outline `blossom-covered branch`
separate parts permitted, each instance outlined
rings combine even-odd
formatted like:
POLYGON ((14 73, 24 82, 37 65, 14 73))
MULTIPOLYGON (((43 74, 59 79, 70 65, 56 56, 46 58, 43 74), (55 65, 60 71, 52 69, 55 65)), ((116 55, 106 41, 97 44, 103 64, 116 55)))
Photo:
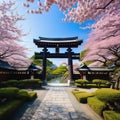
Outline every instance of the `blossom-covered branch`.
POLYGON ((25 35, 27 35, 22 32, 22 31, 20 27, 19 25, 18 27, 18 22, 24 20, 24 18, 20 16, 20 15, 16 13, 14 8, 15 4, 16 3, 11 1, 7 2, 3 1, 2 3, 1 1, 0 8, 0 60, 2 60, 6 61, 12 65, 15 65, 15 63, 17 63, 16 66, 15 67, 22 65, 25 65, 26 62, 26 67, 30 62, 27 57, 26 52, 28 49, 20 45, 21 37, 25 35), (24 61, 23 63, 20 61, 24 61))

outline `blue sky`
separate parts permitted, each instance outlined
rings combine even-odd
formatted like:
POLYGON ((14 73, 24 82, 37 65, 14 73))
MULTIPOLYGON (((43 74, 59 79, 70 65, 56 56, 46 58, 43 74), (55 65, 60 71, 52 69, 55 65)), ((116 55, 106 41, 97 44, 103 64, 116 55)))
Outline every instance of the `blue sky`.
MULTIPOLYGON (((23 7, 21 1, 17 1, 17 7, 18 7, 17 11, 22 15, 24 15, 24 17, 26 20, 19 23, 21 25, 24 32, 28 33, 28 35, 27 36, 22 38, 24 42, 22 44, 30 49, 28 52, 28 56, 31 57, 34 53, 35 52, 39 51, 42 49, 38 49, 33 42, 33 39, 37 39, 39 36, 46 37, 53 37, 51 38, 58 37, 69 37, 78 36, 80 40, 81 39, 83 40, 83 44, 78 48, 73 49, 74 52, 79 52, 83 49, 82 47, 86 42, 87 37, 88 39, 88 35, 90 32, 90 30, 86 29, 87 30, 80 29, 80 26, 84 26, 91 23, 92 22, 86 22, 83 24, 82 25, 71 22, 62 22, 62 20, 64 17, 63 13, 60 11, 59 11, 58 7, 54 5, 50 10, 49 12, 46 12, 41 15, 42 14, 27 14, 26 11, 27 9, 23 7)), ((62 62, 68 61, 64 59, 50 59, 52 60, 54 64, 58 65, 62 62)), ((53 49, 50 49, 50 51, 53 51, 53 49)), ((64 52, 64 50, 62 50, 60 51, 64 52)), ((35 7, 34 4, 33 7, 35 7)))

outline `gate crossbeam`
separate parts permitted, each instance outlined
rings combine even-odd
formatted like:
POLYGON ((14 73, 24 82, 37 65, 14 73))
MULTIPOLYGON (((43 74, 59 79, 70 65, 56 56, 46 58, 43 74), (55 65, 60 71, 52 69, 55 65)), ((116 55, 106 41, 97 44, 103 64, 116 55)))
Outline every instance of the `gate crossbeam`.
POLYGON ((46 80, 46 59, 49 58, 68 58, 68 62, 69 76, 69 80, 72 81, 73 79, 73 67, 72 60, 74 59, 78 59, 79 61, 79 57, 80 55, 81 54, 72 52, 72 49, 70 48, 75 48, 79 46, 83 41, 78 39, 78 37, 74 37, 62 38, 53 38, 39 37, 39 39, 34 39, 34 41, 33 39, 34 43, 38 46, 36 47, 43 48, 43 51, 39 53, 35 53, 35 59, 41 59, 43 60, 42 69, 43 67, 42 72, 42 79, 45 84, 46 80), (48 52, 48 49, 46 48, 55 48, 56 52, 57 53, 52 53, 48 52), (67 51, 64 53, 60 53, 59 48, 67 48, 67 51))
MULTIPOLYGON (((51 53, 47 52, 46 54, 46 58, 68 58, 68 52, 62 53, 51 53)), ((42 59, 44 55, 44 52, 40 52, 42 53, 35 53, 35 59, 42 59)), ((72 59, 79 59, 80 55, 79 53, 75 53, 73 52, 71 53, 72 59)))

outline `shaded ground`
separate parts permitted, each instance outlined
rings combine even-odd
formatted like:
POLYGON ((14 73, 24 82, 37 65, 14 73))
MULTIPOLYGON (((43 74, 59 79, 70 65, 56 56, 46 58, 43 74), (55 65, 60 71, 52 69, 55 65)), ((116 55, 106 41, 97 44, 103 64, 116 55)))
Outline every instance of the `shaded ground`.
MULTIPOLYGON (((79 103, 76 99, 72 94, 71 91, 75 88, 69 87, 65 87, 55 86, 53 87, 49 86, 45 88, 47 89, 41 90, 34 90, 37 92, 38 96, 38 98, 32 103, 30 103, 24 106, 25 107, 21 109, 21 113, 20 111, 13 120, 102 120, 102 118, 97 115, 87 104, 83 104, 79 103)), ((92 91, 94 90, 90 90, 88 91, 92 91)))
POLYGON ((19 110, 19 111, 15 113, 14 118, 13 116, 12 120, 31 120, 33 115, 38 107, 41 103, 46 94, 48 90, 47 88, 41 88, 43 89, 35 90, 37 92, 37 96, 38 96, 36 100, 32 102, 25 103, 19 110))
MULTIPOLYGON (((85 104, 79 103, 71 92, 73 90, 77 88, 74 87, 69 87, 67 90, 67 92, 72 103, 79 117, 79 119, 78 120, 104 120, 90 108, 89 105, 85 104), (87 119, 86 118, 87 116, 87 119)), ((80 89, 80 88, 78 89, 84 91, 88 92, 92 92, 96 90, 96 88, 90 89, 80 89)))

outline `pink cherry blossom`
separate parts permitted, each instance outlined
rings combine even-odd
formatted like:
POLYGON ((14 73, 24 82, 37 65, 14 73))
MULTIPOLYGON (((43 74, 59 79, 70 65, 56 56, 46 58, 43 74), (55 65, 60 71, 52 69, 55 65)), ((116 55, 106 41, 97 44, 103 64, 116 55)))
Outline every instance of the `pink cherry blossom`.
POLYGON ((16 24, 20 21, 24 20, 19 14, 15 13, 14 14, 13 7, 15 6, 15 2, 10 1, 8 2, 3 1, 0 5, 0 15, 1 13, 0 18, 0 60, 2 60, 6 61, 12 65, 16 67, 23 66, 28 66, 30 63, 26 54, 26 52, 28 49, 20 45, 21 37, 27 34, 22 33, 22 29, 16 24))
MULTIPOLYGON (((59 8, 64 13, 66 17, 64 20, 67 21, 72 21, 76 22, 81 23, 89 19, 98 19, 100 15, 101 16, 104 16, 106 14, 111 14, 112 16, 112 12, 118 10, 116 9, 120 9, 120 1, 118 0, 44 0, 44 2, 42 5, 40 0, 38 0, 38 1, 42 7, 47 8, 45 7, 49 8, 54 4, 56 4, 59 8)), ((27 7, 26 4, 28 4, 28 2, 32 2, 33 4, 37 3, 33 0, 25 0, 24 6, 27 7)), ((45 10, 44 8, 43 11, 45 10)))
MULTIPOLYGON (((116 51, 119 55, 115 56, 116 55, 112 54, 110 48, 114 48, 116 45, 116 47, 120 45, 120 0, 42 0, 45 2, 43 3, 39 0, 40 4, 38 7, 42 8, 40 12, 37 13, 43 14, 43 11, 49 11, 49 10, 53 4, 56 4, 63 13, 64 13, 65 17, 63 20, 64 21, 69 21, 67 22, 73 21, 80 24, 85 22, 87 20, 93 20, 96 22, 92 25, 93 26, 87 27, 92 29, 92 31, 90 34, 86 44, 84 47, 84 49, 88 49, 88 51, 82 60, 83 61, 89 61, 89 60, 93 61, 98 59, 99 60, 92 65, 94 65, 101 64, 100 60, 101 62, 102 60, 104 64, 106 61, 106 59, 114 59, 114 61, 119 60, 120 56, 120 49, 119 51, 116 51)), ((30 1, 26 0, 25 1, 26 4, 24 6, 26 6, 29 2, 30 1)), ((33 1, 33 5, 34 4, 37 2, 33 1)), ((30 12, 33 13, 35 12, 30 12)))

